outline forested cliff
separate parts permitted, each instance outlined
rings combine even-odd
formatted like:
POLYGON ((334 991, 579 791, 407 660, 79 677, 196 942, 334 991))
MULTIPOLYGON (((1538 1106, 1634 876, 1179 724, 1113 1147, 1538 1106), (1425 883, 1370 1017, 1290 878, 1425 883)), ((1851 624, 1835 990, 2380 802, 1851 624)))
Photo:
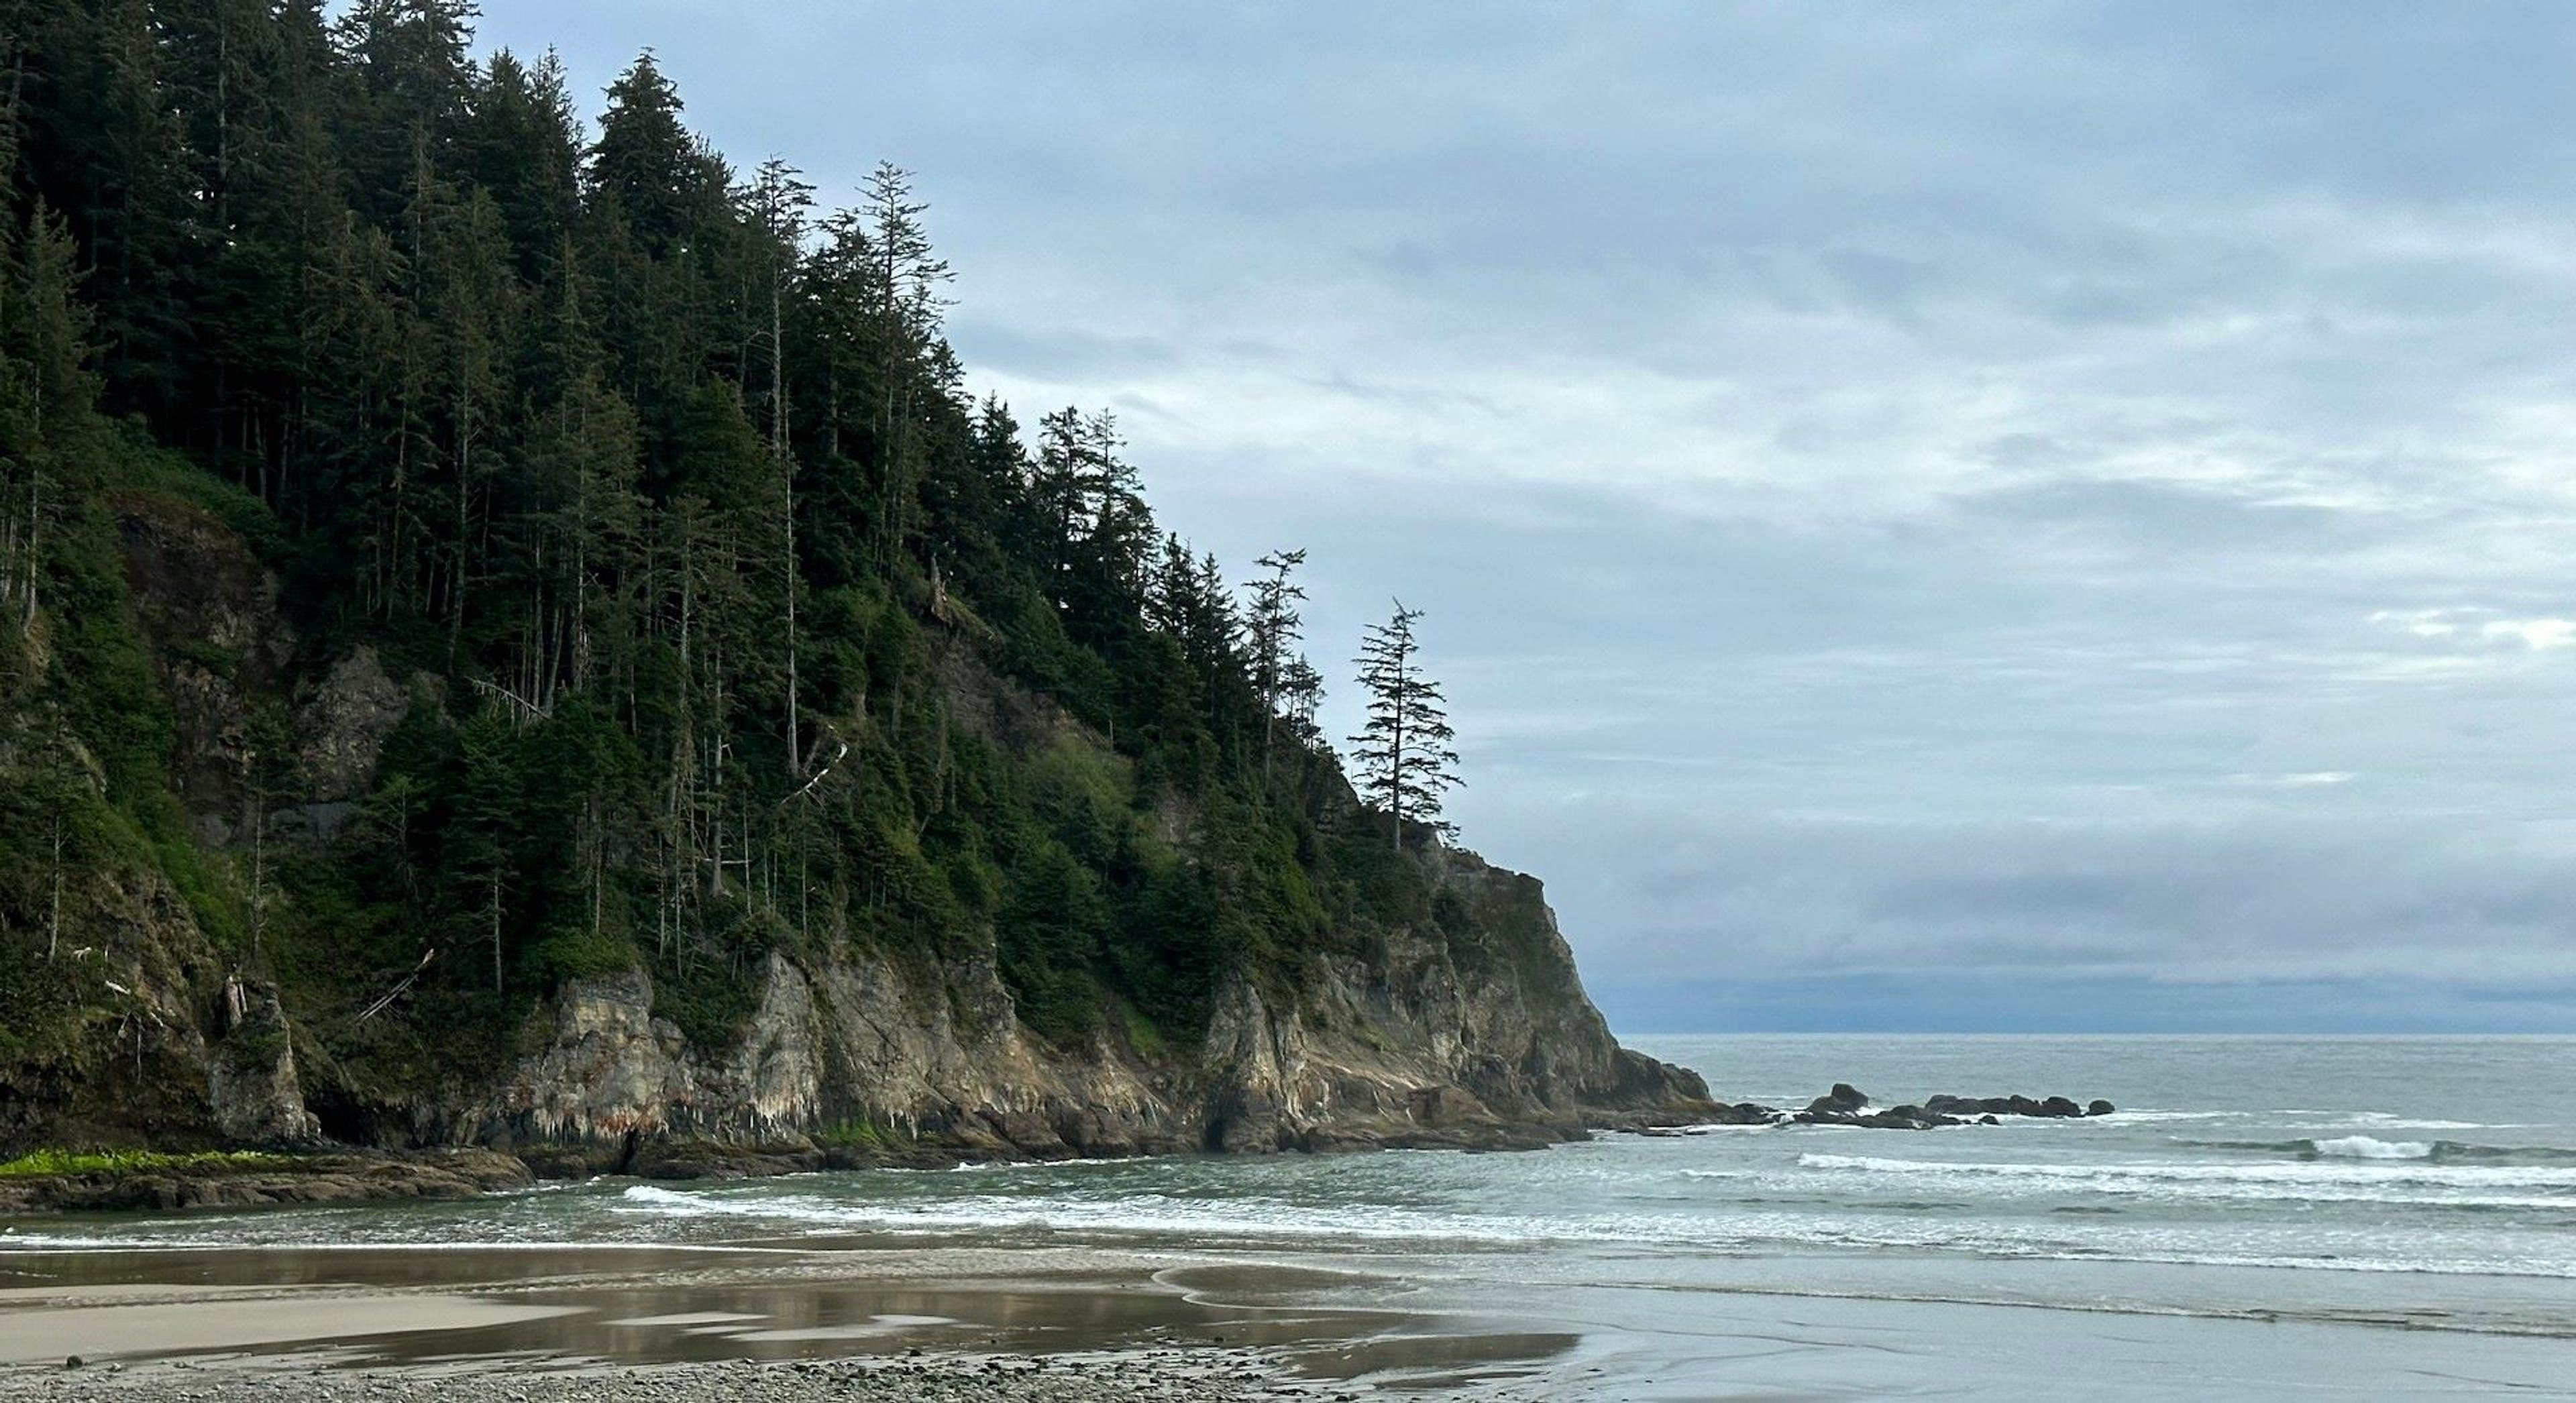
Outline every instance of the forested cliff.
POLYGON ((0 0, 0 933, 0 1150, 55 1143, 482 1143, 589 1168, 716 1144, 802 1163, 816 1158, 1529 1141, 1599 1120, 1688 1114, 1706 1096, 1697 1079, 1616 1048, 1534 883, 1448 847, 1436 822, 1441 726, 1364 759, 1388 788, 1356 792, 1313 719, 1322 673, 1299 652, 1292 544, 1238 582, 1155 521, 1108 415, 973 401, 941 330, 947 276, 903 172, 881 167, 849 211, 826 211, 787 164, 737 169, 686 130, 678 93, 645 56, 586 124, 553 61, 472 53, 469 6, 449 0, 0 0))

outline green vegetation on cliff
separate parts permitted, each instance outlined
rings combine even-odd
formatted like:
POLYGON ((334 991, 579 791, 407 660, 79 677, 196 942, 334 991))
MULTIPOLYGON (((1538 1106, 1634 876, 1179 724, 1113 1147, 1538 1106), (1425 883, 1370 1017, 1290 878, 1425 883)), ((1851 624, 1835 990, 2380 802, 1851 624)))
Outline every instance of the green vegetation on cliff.
POLYGON ((127 1173, 157 1170, 205 1168, 268 1168, 291 1163, 285 1156, 253 1151, 203 1151, 183 1153, 131 1152, 78 1152, 52 1150, 32 1152, 0 1163, 0 1179, 63 1175, 127 1173))
POLYGON ((1318 673, 1299 654, 1289 551, 1250 597, 1154 519, 1109 415, 1063 408, 1026 427, 998 401, 971 402, 940 326, 946 280, 903 172, 880 167, 856 209, 823 213, 791 167, 739 171, 687 130, 673 85, 639 57, 585 126, 554 60, 473 54, 462 0, 360 0, 332 18, 313 0, 0 0, 0 925, 0 1087, 33 1099, 85 1078, 150 1082, 138 968, 187 1002, 232 969, 281 988, 320 1099, 375 1103, 511 1051, 533 1002, 575 978, 646 968, 661 1012, 699 1042, 717 1042, 751 1010, 763 955, 864 946, 919 965, 990 959, 1029 1029, 1062 1047, 1105 1037, 1151 1056, 1201 1037, 1215 992, 1237 971, 1294 1001, 1305 962, 1444 919, 1402 840, 1436 820, 1437 758, 1400 762, 1402 823, 1362 812, 1313 722, 1318 673), (154 930, 192 923, 216 968, 191 968, 154 930))

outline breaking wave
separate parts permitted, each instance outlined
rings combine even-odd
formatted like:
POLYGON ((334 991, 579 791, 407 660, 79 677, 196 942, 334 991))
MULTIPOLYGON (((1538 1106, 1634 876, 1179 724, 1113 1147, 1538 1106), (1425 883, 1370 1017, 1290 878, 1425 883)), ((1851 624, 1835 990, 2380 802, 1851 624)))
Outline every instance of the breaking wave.
POLYGON ((2186 1147, 2279 1155, 2305 1160, 2332 1159, 2427 1161, 2437 1164, 2516 1166, 2576 1165, 2576 1149, 2548 1146, 2499 1146, 2449 1140, 2391 1141, 2359 1134, 2330 1138, 2297 1138, 2273 1141, 2183 1140, 2175 1142, 2186 1147))
POLYGON ((2429 1141, 2393 1142, 2359 1134, 2309 1142, 2313 1153, 2321 1157, 2400 1160, 2429 1159, 2434 1155, 2435 1145, 2429 1141))
POLYGON ((2078 1193, 2172 1199, 2281 1200, 2406 1204, 2455 1209, 2543 1208, 2576 1210, 2576 1165, 2438 1164, 2428 1150, 2424 1158, 2346 1152, 2310 1155, 2301 1162, 2261 1164, 2130 1162, 2092 1164, 1929 1161, 1813 1153, 1800 1156, 1799 1167, 1869 1180, 1968 1181, 1993 1194, 2078 1193))

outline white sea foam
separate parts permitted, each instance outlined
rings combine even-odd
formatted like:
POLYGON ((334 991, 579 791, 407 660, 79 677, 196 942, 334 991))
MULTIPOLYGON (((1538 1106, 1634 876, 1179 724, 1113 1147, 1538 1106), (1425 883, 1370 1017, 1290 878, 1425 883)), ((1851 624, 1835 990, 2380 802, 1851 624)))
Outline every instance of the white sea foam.
MULTIPOLYGON (((1180 1163, 1074 1187, 1010 1176, 981 1182, 940 1176, 908 1182, 866 1175, 725 1186, 620 1185, 554 1201, 576 1216, 561 1225, 604 1247, 592 1234, 715 1239, 746 1233, 783 1239, 861 1233, 947 1238, 1043 1232, 1080 1240, 1146 1240, 1255 1247, 1416 1252, 1743 1253, 1894 1250, 1996 1256, 2295 1267, 2320 1270, 2576 1274, 2576 1263, 2545 1234, 2534 1238, 2508 1225, 2525 1219, 2465 1216, 2392 1228, 2381 1214, 2172 1218, 2155 1200, 2301 1206, 2323 1200, 2436 1207, 2534 1206, 2562 1219, 2576 1208, 2576 1166, 2457 1166, 2420 1160, 2318 1159, 2282 1164, 2012 1162, 1965 1163, 1765 1150, 1735 1142, 1651 1145, 1650 1172, 1596 1181, 1590 1159, 1564 1155, 1436 1160, 1431 1178, 1393 1177, 1404 1191, 1397 1201, 1354 1190, 1348 1163, 1323 1180, 1303 1161, 1250 1162, 1211 1169, 1180 1163), (2069 1197, 2090 1198, 2101 1216, 2058 1214, 2069 1197), (1665 1156, 1684 1149, 1702 1162, 1684 1169, 1665 1156), (1568 1169, 1580 1169, 1582 1192, 1568 1192, 1568 1169)), ((118 1245, 139 1246, 172 1230, 230 1228, 203 1247, 259 1246, 236 1235, 242 1224, 304 1225, 294 1236, 309 1238, 323 1215, 294 1209, 275 1215, 146 1224, 118 1245)), ((0 1249, 45 1250, 43 1238, 0 1232, 0 1249)), ((485 1246, 499 1224, 448 1225, 485 1246)))
POLYGON ((911 1172, 986 1173, 1043 1169, 1062 1170, 1105 1166, 1126 1167, 1136 1163, 1132 1158, 1124 1159, 1093 1157, 1080 1157, 1054 1160, 1010 1160, 964 1161, 940 1170, 915 1171, 895 1169, 882 1172, 906 1173, 911 1172))
MULTIPOLYGON (((2472 1187, 2507 1185, 2576 1187, 2576 1166, 2478 1165, 2411 1165, 2380 1168, 2365 1165, 2320 1163, 2234 1164, 2134 1161, 2092 1164, 1922 1160, 1809 1152, 1798 1157, 1801 1167, 1889 1173, 1985 1176, 2004 1178, 2080 1179, 2104 1176, 2218 1182, 2300 1183, 2325 1182, 2414 1182, 2472 1187)), ((2410 1158, 2414 1156, 2388 1155, 2371 1158, 2410 1158)))
MULTIPOLYGON (((1700 1214, 1596 1212, 1544 1217, 1360 1205, 1333 1207, 1275 1201, 1207 1201, 1144 1193, 1103 1200, 977 1197, 932 1204, 834 1202, 803 1195, 726 1196, 637 1186, 626 1191, 626 1202, 639 1212, 760 1216, 802 1223, 815 1234, 861 1230, 930 1233, 1028 1230, 1183 1237, 1194 1242, 1378 1242, 1407 1252, 1441 1245, 1477 1251, 1555 1246, 1631 1250, 1643 1247, 1733 1254, 1770 1249, 1908 1249, 2067 1260, 2116 1260, 2370 1272, 2493 1273, 2565 1277, 2576 1274, 2565 1262, 2545 1258, 2408 1256, 2365 1232, 2329 1253, 2307 1252, 2321 1243, 2312 1227, 2205 1235, 2193 1230, 2067 1222, 2035 1232, 2028 1226, 1979 1227, 1948 1216, 1748 1208, 1700 1214)), ((2241 1185, 2247 1196, 2280 1198, 2278 1189, 2241 1185)))
POLYGON ((762 1214, 758 1208, 748 1203, 738 1204, 700 1194, 672 1190, 653 1185, 635 1185, 625 1189, 620 1196, 625 1203, 676 1216, 700 1216, 728 1213, 742 1213, 763 1216, 777 1216, 773 1214, 762 1214))
POLYGON ((159 1247, 165 1245, 148 1239, 25 1232, 15 1229, 0 1229, 0 1252, 103 1249, 134 1250, 159 1247))
POLYGON ((2454 1120, 2407 1117, 2385 1112, 2365 1111, 2335 1117, 2353 1126, 2380 1129, 2467 1130, 2517 1128, 2513 1126, 2454 1120))
MULTIPOLYGON (((2324 1122, 2334 1128, 2357 1130, 2431 1130, 2446 1131, 2523 1128, 2515 1125, 2410 1116, 2378 1111, 2339 1111, 2286 1109, 2265 1111, 2192 1110, 2142 1107, 2120 1109, 2108 1115, 2084 1118, 2085 1125, 2112 1126, 2164 1123, 2256 1124, 2287 1121, 2324 1122)), ((2028 1122, 2047 1127, 2061 1123, 2053 1121, 2028 1122)))
POLYGON ((2358 1134, 2337 1138, 2314 1141, 2314 1152, 2319 1156, 2382 1160, 2418 1160, 2431 1158, 2434 1151, 2433 1143, 2418 1141, 2393 1142, 2358 1134))
POLYGON ((1331 1209, 1253 1199, 1228 1200, 1215 1204, 1149 1192, 1106 1199, 980 1196, 913 1202, 836 1202, 803 1195, 724 1197, 637 1186, 625 1190, 626 1211, 683 1217, 720 1215, 770 1219, 803 1224, 818 1232, 859 1229, 905 1232, 1036 1230, 1174 1234, 1197 1237, 1270 1238, 1347 1237, 1393 1241, 1513 1244, 1561 1240, 1619 1240, 1633 1228, 1609 1226, 1604 1220, 1571 1219, 1560 1222, 1511 1216, 1469 1216, 1382 1207, 1331 1209))
POLYGON ((1907 1180, 1976 1188, 1987 1193, 2079 1192, 2130 1197, 2412 1204, 2456 1208, 2576 1209, 2576 1166, 2436 1165, 2419 1158, 2348 1155, 2295 1163, 2239 1164, 2128 1162, 2094 1164, 1931 1161, 1812 1153, 1799 1156, 1800 1168, 1899 1183, 1907 1180))

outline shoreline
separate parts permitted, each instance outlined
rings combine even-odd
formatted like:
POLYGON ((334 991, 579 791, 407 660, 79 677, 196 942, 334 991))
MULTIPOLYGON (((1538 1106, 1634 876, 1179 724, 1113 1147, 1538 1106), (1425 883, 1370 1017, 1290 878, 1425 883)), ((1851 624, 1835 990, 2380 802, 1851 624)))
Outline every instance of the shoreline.
POLYGON ((1593 1118, 1578 1124, 1514 1121, 1461 1129, 1425 1127, 1397 1133, 1319 1126, 1299 1148, 1269 1152, 1147 1149, 1122 1154, 1041 1156, 1012 1145, 923 1139, 901 1149, 821 1146, 809 1140, 757 1142, 671 1137, 612 1147, 603 1142, 553 1143, 505 1149, 473 1145, 385 1149, 337 1145, 309 1148, 258 1146, 215 1150, 51 1152, 72 1160, 125 1161, 47 1172, 0 1175, 0 1219, 63 1213, 194 1210, 456 1198, 601 1178, 673 1183, 745 1180, 822 1172, 1156 1159, 1189 1154, 1360 1154, 1383 1150, 1530 1151, 1615 1133, 1679 1133, 1681 1129, 1723 1123, 1730 1107, 1713 1102, 1684 1114, 1650 1111, 1593 1118))
MULTIPOLYGON (((0 1218, 32 1214, 141 1210, 156 1211, 465 1197, 545 1183, 625 1176, 648 1182, 693 1182, 878 1169, 941 1169, 972 1165, 1069 1162, 1085 1155, 1034 1156, 1017 1146, 970 1139, 918 1138, 906 1144, 823 1145, 802 1136, 763 1142, 664 1135, 622 1142, 566 1141, 500 1148, 477 1145, 382 1149, 338 1145, 174 1151, 35 1152, 21 1160, 62 1160, 61 1171, 0 1173, 0 1218)), ((1530 1151, 1609 1134, 1676 1135, 1729 1126, 1793 1123, 1913 1131, 1997 1124, 1999 1118, 2076 1121, 2115 1113, 2111 1102, 2096 1099, 2086 1108, 2068 1098, 1932 1096, 1882 1109, 1844 1082, 1798 1111, 1720 1101, 1616 1111, 1594 1107, 1576 1122, 1501 1120, 1388 1129, 1383 1121, 1310 1126, 1297 1146, 1269 1153, 1346 1154, 1383 1150, 1530 1151)), ((1149 1159, 1177 1154, 1254 1152, 1139 1148, 1102 1159, 1149 1159)))

